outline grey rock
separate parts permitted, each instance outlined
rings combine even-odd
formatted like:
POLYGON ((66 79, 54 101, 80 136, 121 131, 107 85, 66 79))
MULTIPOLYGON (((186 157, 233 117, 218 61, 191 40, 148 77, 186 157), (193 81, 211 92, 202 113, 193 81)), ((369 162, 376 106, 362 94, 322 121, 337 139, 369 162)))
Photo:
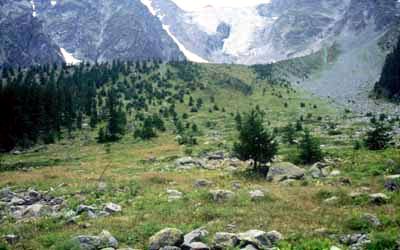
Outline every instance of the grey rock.
POLYGON ((386 190, 392 192, 396 192, 400 191, 400 175, 390 175, 392 176, 387 176, 385 177, 385 181, 384 186, 386 190))
POLYGON ((212 196, 213 201, 218 202, 223 202, 233 199, 235 195, 232 191, 226 190, 211 190, 210 193, 212 196))
POLYGON ((263 191, 259 190, 253 190, 255 191, 251 191, 249 192, 251 199, 251 200, 255 201, 257 200, 261 200, 265 198, 265 195, 263 191))
POLYGON ((232 248, 236 247, 239 243, 239 240, 237 235, 232 233, 222 232, 217 232, 215 235, 213 243, 214 248, 219 249, 225 249, 232 248))
POLYGON ((160 250, 181 250, 181 248, 176 246, 167 246, 160 248, 160 250))
POLYGON ((378 217, 375 215, 367 213, 365 213, 364 215, 363 213, 362 220, 363 220, 367 222, 373 226, 377 227, 381 225, 381 223, 378 217))
POLYGON ((243 249, 242 247, 241 250, 258 250, 256 247, 250 244, 246 245, 243 249))
POLYGON ((79 205, 77 209, 76 208, 76 212, 78 215, 85 212, 89 212, 94 213, 96 212, 96 208, 92 206, 83 205, 79 205))
POLYGON ((348 235, 345 235, 341 237, 339 239, 342 244, 349 246, 351 250, 360 250, 364 249, 365 245, 371 242, 369 239, 369 236, 366 234, 352 234, 348 235))
POLYGON ((194 182, 194 187, 199 188, 205 188, 211 186, 213 183, 210 181, 203 179, 199 179, 194 182))
POLYGON ((184 237, 183 233, 179 230, 174 228, 165 228, 154 235, 150 238, 149 243, 149 249, 152 250, 157 250, 163 247, 170 246, 179 246, 183 243, 184 237))
POLYGON ((99 237, 102 243, 106 247, 118 248, 119 243, 118 242, 111 234, 111 233, 105 230, 103 230, 99 235, 99 237))
POLYGON ((183 195, 183 193, 177 190, 173 190, 169 189, 166 191, 168 195, 168 201, 171 202, 177 200, 182 199, 183 195))
POLYGON ((35 204, 26 207, 23 212, 23 216, 26 217, 38 217, 42 216, 46 214, 46 207, 44 205, 40 204, 35 204))
POLYGON ((273 245, 275 245, 280 241, 283 239, 283 235, 279 232, 274 230, 274 231, 267 232, 267 236, 273 245))
POLYGON ((201 242, 193 242, 191 243, 182 245, 182 249, 187 250, 209 250, 210 248, 205 244, 201 242))
POLYGON ((259 249, 263 249, 266 250, 269 248, 273 247, 273 245, 267 233, 263 231, 257 230, 249 230, 249 231, 242 233, 240 233, 237 235, 241 245, 245 245, 250 244, 254 246, 259 249))
POLYGON ((11 245, 12 245, 16 244, 19 240, 19 236, 12 234, 8 234, 10 235, 6 235, 3 237, 6 242, 11 245))
POLYGON ((111 203, 107 203, 104 208, 104 211, 107 212, 111 214, 121 212, 122 210, 121 206, 117 204, 111 203))
POLYGON ((204 229, 206 228, 201 228, 194 230, 189 233, 185 235, 184 236, 184 244, 188 244, 193 242, 197 242, 201 241, 201 239, 205 237, 209 234, 207 230, 204 229))
POLYGON ((376 194, 371 194, 369 195, 370 201, 370 202, 375 204, 377 205, 384 204, 388 202, 390 198, 386 195, 382 193, 374 193, 376 194))
POLYGON ((270 168, 267 176, 267 180, 270 181, 280 182, 289 179, 294 179, 296 180, 303 179, 305 174, 305 170, 291 163, 286 162, 282 162, 280 163, 276 163, 272 164, 270 168))

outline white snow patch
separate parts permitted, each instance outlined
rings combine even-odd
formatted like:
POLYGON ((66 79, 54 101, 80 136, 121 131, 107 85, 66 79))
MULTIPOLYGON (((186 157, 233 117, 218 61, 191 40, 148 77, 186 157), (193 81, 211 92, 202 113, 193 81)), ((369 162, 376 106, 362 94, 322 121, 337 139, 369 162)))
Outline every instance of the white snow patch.
POLYGON ((157 12, 153 7, 152 5, 152 1, 150 0, 141 0, 142 4, 146 6, 149 10, 152 15, 155 16, 156 16, 157 12))
POLYGON ((57 1, 55 0, 51 0, 50 2, 53 7, 57 4, 57 1))
POLYGON ((187 49, 186 49, 184 45, 180 43, 176 37, 171 33, 168 25, 163 25, 163 28, 167 33, 174 41, 177 45, 181 51, 186 57, 189 61, 201 63, 208 63, 208 61, 195 54, 187 49))
POLYGON ((60 48, 61 53, 64 58, 65 62, 70 65, 75 65, 80 63, 82 61, 77 59, 70 53, 68 52, 63 48, 60 48))
POLYGON ((32 11, 32 16, 35 17, 37 16, 35 4, 33 0, 30 1, 32 7, 33 13, 32 11))

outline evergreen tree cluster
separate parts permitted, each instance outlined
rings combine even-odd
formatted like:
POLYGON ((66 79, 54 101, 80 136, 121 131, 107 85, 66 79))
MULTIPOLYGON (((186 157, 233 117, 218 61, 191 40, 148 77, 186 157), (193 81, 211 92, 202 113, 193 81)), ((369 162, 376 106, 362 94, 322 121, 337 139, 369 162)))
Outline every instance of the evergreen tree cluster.
POLYGON ((39 143, 51 143, 61 138, 65 135, 72 135, 74 131, 89 127, 93 129, 98 129, 98 141, 103 143, 119 140, 127 131, 127 127, 135 127, 135 135, 143 139, 147 139, 153 137, 156 131, 165 131, 164 120, 168 120, 179 127, 180 118, 176 109, 176 104, 184 104, 190 113, 196 112, 203 107, 203 100, 199 98, 194 98, 190 95, 197 89, 203 89, 204 85, 198 81, 198 67, 188 62, 171 62, 161 71, 161 61, 127 62, 115 61, 111 63, 81 64, 77 66, 53 65, 37 66, 25 69, 4 68, 0 70, 0 151, 9 151, 15 148, 27 148, 39 143))
POLYGON ((400 101, 400 36, 397 43, 397 44, 392 53, 390 53, 387 57, 382 71, 380 80, 375 84, 375 90, 379 95, 383 95, 393 100, 400 101))

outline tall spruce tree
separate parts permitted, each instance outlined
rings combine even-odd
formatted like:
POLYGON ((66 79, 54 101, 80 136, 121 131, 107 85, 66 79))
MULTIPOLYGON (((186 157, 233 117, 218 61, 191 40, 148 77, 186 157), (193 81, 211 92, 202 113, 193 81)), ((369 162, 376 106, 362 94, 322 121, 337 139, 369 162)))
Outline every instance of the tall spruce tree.
MULTIPOLYGON (((278 145, 273 134, 264 126, 264 116, 262 112, 255 109, 245 114, 239 125, 237 126, 239 134, 238 141, 234 145, 233 149, 239 159, 244 160, 253 160, 253 169, 257 171, 263 170, 261 165, 272 161, 278 150, 278 145)), ((267 172, 261 171, 265 174, 267 172)))

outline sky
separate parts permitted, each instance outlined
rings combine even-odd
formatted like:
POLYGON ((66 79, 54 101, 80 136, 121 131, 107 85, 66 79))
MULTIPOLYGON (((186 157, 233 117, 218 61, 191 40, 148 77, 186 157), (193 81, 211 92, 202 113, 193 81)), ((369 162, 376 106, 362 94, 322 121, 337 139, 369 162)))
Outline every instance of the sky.
POLYGON ((271 1, 269 0, 173 0, 174 2, 182 8, 186 10, 194 10, 205 6, 210 5, 218 7, 240 7, 256 5, 262 3, 267 3, 271 1))

